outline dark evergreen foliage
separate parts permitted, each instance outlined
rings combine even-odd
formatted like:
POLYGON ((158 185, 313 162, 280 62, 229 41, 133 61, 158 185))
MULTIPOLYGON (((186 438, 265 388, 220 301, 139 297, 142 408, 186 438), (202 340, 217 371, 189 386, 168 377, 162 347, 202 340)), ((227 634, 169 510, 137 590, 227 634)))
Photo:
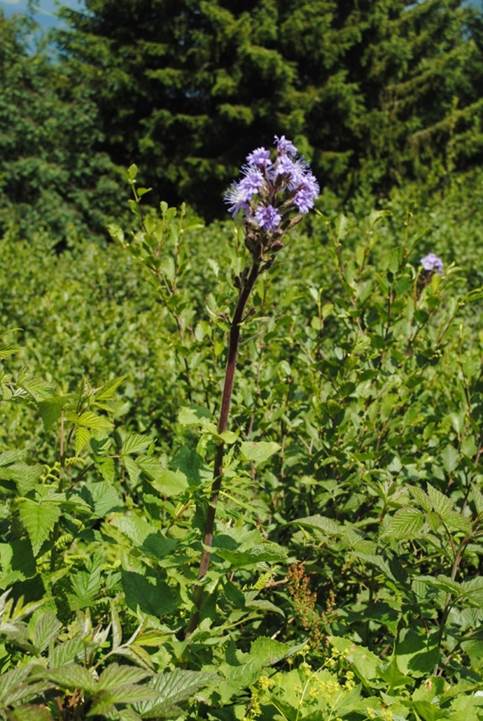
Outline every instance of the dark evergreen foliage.
POLYGON ((71 29, 59 33, 58 41, 63 53, 96 90, 108 151, 118 164, 139 163, 160 196, 172 201, 186 199, 210 217, 222 212, 221 192, 248 149, 270 141, 275 131, 290 134, 309 157, 322 183, 350 192, 361 177, 383 188, 406 174, 421 171, 425 164, 469 162, 481 153, 481 102, 478 91, 481 74, 478 49, 477 14, 458 0, 425 0, 417 4, 384 0, 249 0, 132 0, 127 4, 111 0, 86 0, 86 12, 63 10, 71 29))
POLYGON ((57 242, 63 242, 67 235, 75 233, 100 233, 118 201, 118 175, 106 151, 96 105, 90 88, 71 73, 67 65, 61 65, 51 62, 45 49, 39 48, 33 52, 28 48, 34 26, 27 20, 18 17, 8 20, 0 13, 0 229, 13 228, 23 237, 43 229, 48 230, 57 242))

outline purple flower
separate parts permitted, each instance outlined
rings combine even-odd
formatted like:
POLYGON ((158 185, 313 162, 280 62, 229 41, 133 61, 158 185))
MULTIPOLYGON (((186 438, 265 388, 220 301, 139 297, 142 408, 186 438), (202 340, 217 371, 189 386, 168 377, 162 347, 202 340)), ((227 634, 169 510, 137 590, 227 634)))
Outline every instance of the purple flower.
POLYGON ((269 166, 271 163, 270 151, 263 147, 259 147, 254 150, 248 155, 246 159, 248 164, 253 167, 261 167, 263 168, 269 166))
POLYGON ((255 218, 260 228, 266 231, 273 231, 278 227, 281 221, 281 216, 278 210, 271 205, 266 206, 259 206, 255 213, 255 218))
POLYGON ((261 189, 265 182, 263 175, 259 169, 248 167, 244 170, 245 174, 241 181, 232 185, 225 195, 225 200, 229 207, 229 211, 234 215, 241 210, 248 208, 248 203, 261 189))
POLYGON ((277 148, 277 150, 281 155, 283 154, 291 156, 297 155, 297 149, 293 143, 290 140, 286 139, 284 135, 280 136, 274 135, 274 143, 277 148))
POLYGON ((307 170, 300 179, 300 184, 294 197, 294 203, 301 214, 305 214, 313 208, 315 201, 319 194, 320 190, 317 180, 311 172, 307 170))
POLYGON ((420 260, 422 266, 425 271, 431 272, 435 272, 442 275, 443 269, 443 260, 433 253, 429 253, 420 260))

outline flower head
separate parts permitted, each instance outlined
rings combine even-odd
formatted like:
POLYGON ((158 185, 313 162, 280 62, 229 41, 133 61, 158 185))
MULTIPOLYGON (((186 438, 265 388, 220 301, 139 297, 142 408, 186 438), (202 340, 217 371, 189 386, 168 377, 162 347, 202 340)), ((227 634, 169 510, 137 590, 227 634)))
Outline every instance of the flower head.
POLYGON ((270 151, 263 147, 259 147, 254 150, 248 155, 246 159, 249 166, 254 167, 259 167, 264 168, 271 164, 271 160, 270 151))
POLYGON ((244 216, 246 233, 245 242, 250 251, 258 257, 268 249, 275 253, 283 247, 282 237, 312 208, 319 193, 319 185, 305 160, 299 156, 295 145, 284 136, 275 136, 273 151, 261 146, 255 149, 247 155, 246 163, 242 168, 241 179, 230 187, 224 197, 233 216, 239 212, 244 216))
POLYGON ((234 215, 240 211, 248 209, 248 204, 252 197, 258 193, 262 187, 265 181, 262 172, 258 169, 247 166, 244 171, 244 177, 238 183, 234 183, 228 190, 225 195, 225 199, 228 204, 230 212, 234 215))
POLYGON ((275 230, 280 225, 281 219, 281 215, 279 211, 271 205, 265 206, 260 205, 255 213, 255 219, 261 229, 269 232, 275 230))
POLYGON ((435 272, 442 275, 444 265, 442 259, 433 253, 429 253, 420 260, 422 266, 425 271, 431 272, 435 272))
POLYGON ((298 152, 294 144, 283 135, 279 136, 275 135, 274 138, 274 142, 277 149, 280 154, 285 154, 291 156, 296 156, 298 152))

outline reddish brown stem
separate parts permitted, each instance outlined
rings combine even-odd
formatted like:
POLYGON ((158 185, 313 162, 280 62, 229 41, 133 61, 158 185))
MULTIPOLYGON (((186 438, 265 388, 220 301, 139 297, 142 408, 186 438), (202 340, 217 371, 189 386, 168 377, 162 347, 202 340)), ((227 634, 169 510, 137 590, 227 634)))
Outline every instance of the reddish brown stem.
MULTIPOLYGON (((218 427, 218 433, 222 433, 228 429, 228 422, 236 368, 240 335, 240 330, 246 304, 260 271, 260 261, 255 259, 247 276, 243 279, 237 303, 230 327, 228 352, 218 427)), ((218 445, 215 458, 213 478, 203 535, 203 547, 197 579, 202 580, 208 571, 211 559, 215 520, 217 506, 223 478, 223 465, 225 445, 221 440, 218 445)), ((202 589, 199 585, 194 594, 196 610, 189 622, 186 632, 188 636, 197 626, 200 619, 200 610, 203 598, 202 589)))
MULTIPOLYGON (((246 304, 260 271, 260 265, 258 261, 254 261, 249 273, 241 288, 238 300, 230 327, 229 344, 224 383, 218 427, 218 433, 222 433, 227 430, 237 359, 240 335, 240 329, 246 304)), ((198 576, 200 580, 206 575, 211 559, 211 548, 213 540, 214 524, 219 494, 221 487, 223 475, 224 443, 220 441, 216 454, 214 468, 214 474, 209 503, 205 524, 203 539, 204 546, 201 558, 198 576)))

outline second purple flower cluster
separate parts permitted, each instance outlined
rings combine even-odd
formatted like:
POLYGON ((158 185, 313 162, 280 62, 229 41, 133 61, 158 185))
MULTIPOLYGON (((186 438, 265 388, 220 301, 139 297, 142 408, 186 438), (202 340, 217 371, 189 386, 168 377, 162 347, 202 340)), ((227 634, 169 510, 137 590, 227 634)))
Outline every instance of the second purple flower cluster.
POLYGON ((242 169, 242 178, 231 186, 224 197, 233 216, 242 211, 247 223, 269 233, 284 229, 284 221, 295 211, 300 217, 311 210, 320 191, 318 183, 307 164, 300 156, 294 144, 283 136, 274 136, 275 151, 273 155, 267 148, 260 147, 251 152, 247 157, 246 162, 242 169))

